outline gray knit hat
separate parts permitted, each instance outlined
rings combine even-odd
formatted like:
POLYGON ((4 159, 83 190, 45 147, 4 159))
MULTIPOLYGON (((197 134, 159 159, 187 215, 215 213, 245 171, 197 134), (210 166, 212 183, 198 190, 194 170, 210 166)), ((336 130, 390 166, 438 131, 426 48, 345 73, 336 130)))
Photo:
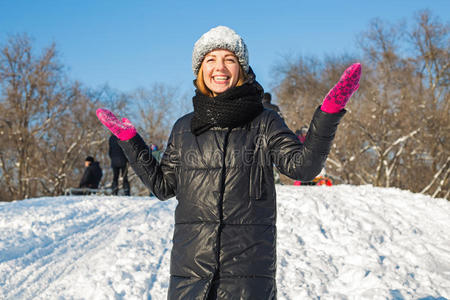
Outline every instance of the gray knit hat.
POLYGON ((202 62, 205 56, 211 51, 217 49, 225 49, 234 53, 238 59, 240 64, 246 73, 249 71, 249 60, 247 47, 242 38, 233 30, 225 26, 218 26, 211 29, 200 37, 197 41, 194 46, 192 57, 192 67, 194 75, 197 76, 202 62))

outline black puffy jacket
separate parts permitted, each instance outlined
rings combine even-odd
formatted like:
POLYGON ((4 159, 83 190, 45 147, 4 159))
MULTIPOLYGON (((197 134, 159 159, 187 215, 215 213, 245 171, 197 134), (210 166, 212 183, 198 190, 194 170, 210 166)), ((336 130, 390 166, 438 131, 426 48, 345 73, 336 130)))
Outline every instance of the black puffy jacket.
POLYGON ((88 167, 86 167, 82 177, 80 181, 79 187, 82 188, 91 188, 95 189, 98 188, 100 182, 103 174, 103 173, 98 161, 97 163, 96 161, 91 163, 88 167))
POLYGON ((328 154, 338 123, 344 113, 328 114, 316 109, 306 141, 303 146, 275 111, 266 110, 245 126, 233 129, 213 128, 197 137, 191 133, 190 124, 193 114, 188 114, 177 121, 173 128, 162 161, 158 164, 139 135, 128 141, 120 141, 132 167, 147 187, 161 200, 176 196, 178 203, 175 213, 175 225, 171 257, 170 280, 168 299, 276 299, 276 195, 273 172, 273 164, 285 175, 303 181, 312 180, 321 170, 328 154))

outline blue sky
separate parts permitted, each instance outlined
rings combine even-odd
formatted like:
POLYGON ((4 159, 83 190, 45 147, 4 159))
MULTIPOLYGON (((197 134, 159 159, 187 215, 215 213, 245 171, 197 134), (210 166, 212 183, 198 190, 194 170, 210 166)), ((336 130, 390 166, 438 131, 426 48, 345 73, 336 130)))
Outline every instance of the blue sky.
POLYGON ((192 87, 191 57, 193 44, 205 32, 218 25, 225 25, 232 28, 243 37, 249 48, 250 62, 261 84, 269 91, 274 80, 272 71, 286 56, 313 55, 340 54, 344 52, 356 53, 355 37, 368 27, 370 20, 377 17, 392 22, 397 22, 403 19, 410 21, 414 13, 421 9, 429 9, 444 21, 450 21, 450 0, 428 0, 326 1, 321 0, 255 1, 178 1, 166 0, 162 1, 68 0, 0 0, 0 41, 2 45, 10 34, 27 33, 33 38, 35 47, 39 49, 55 42, 60 55, 61 62, 67 67, 69 78, 78 80, 90 87, 96 87, 105 83, 122 91, 129 91, 140 86, 149 86, 156 82, 163 83, 189 91, 192 87))

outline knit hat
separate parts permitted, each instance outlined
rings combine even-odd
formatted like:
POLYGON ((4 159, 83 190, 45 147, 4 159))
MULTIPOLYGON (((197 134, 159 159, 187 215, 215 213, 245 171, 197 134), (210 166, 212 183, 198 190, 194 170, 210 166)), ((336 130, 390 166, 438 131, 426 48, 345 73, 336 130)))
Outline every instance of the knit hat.
POLYGON ((194 46, 192 57, 192 67, 194 75, 197 76, 202 62, 206 55, 213 50, 218 49, 225 49, 234 53, 238 59, 240 64, 246 73, 248 73, 249 67, 249 60, 247 47, 242 38, 233 30, 225 26, 218 26, 211 29, 200 37, 197 41, 194 46))
POLYGON ((91 156, 87 156, 85 160, 85 161, 94 162, 94 158, 91 156))

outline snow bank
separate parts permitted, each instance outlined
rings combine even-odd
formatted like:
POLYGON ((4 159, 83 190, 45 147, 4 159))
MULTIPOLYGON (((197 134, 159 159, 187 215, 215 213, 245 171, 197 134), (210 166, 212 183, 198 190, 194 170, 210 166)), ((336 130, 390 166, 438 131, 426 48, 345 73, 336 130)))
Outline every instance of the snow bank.
MULTIPOLYGON (((278 299, 439 299, 450 299, 450 202, 396 189, 375 188, 371 186, 310 187, 278 186, 278 299)), ((164 203, 149 197, 62 196, 50 198, 40 198, 0 204, 0 299, 165 299, 168 286, 171 239, 173 228, 173 214, 176 204, 174 198, 164 203)))

